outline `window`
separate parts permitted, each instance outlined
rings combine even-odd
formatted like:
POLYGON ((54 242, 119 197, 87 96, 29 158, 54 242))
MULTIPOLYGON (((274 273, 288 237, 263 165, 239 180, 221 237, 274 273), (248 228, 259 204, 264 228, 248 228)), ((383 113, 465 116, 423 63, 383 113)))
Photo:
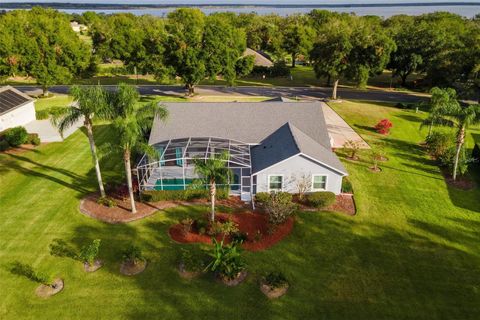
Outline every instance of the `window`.
POLYGON ((176 165, 179 166, 183 166, 183 161, 182 159, 183 155, 183 151, 181 147, 177 147, 175 148, 176 158, 176 165))
POLYGON ((283 176, 281 175, 270 175, 268 176, 269 182, 269 191, 282 191, 283 187, 283 176))
POLYGON ((326 190, 327 175, 313 175, 312 180, 312 187, 313 191, 324 190, 326 190))

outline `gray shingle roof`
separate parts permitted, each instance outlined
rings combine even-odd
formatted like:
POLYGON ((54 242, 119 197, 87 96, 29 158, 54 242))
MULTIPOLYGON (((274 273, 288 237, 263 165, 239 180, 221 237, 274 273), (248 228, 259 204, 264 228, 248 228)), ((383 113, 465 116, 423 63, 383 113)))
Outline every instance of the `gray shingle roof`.
POLYGON ((243 56, 253 55, 255 57, 254 64, 256 66, 271 67, 274 65, 272 61, 260 52, 258 52, 252 49, 248 48, 246 48, 245 53, 244 51, 243 56))
POLYGON ((286 123, 263 140, 260 145, 251 148, 252 172, 256 173, 298 154, 302 154, 333 169, 342 174, 346 175, 346 171, 342 164, 333 152, 329 149, 315 141, 290 123, 286 123))
POLYGON ((10 86, 6 86, 4 87, 0 87, 0 116, 22 106, 34 100, 28 96, 20 91, 10 86))
POLYGON ((225 138, 251 144, 258 144, 282 126, 288 122, 299 129, 319 144, 330 150, 331 146, 320 102, 269 102, 257 103, 233 102, 229 103, 164 103, 169 112, 168 120, 164 123, 157 118, 154 122, 148 143, 153 144, 172 139, 191 137, 214 137, 225 138))

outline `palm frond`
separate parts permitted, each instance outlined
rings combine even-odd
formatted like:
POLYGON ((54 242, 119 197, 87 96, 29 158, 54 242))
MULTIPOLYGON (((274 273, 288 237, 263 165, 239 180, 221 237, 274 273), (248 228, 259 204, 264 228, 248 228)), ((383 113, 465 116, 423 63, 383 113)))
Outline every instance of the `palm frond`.
POLYGON ((80 120, 83 115, 81 111, 80 111, 77 107, 74 106, 66 108, 64 112, 60 112, 51 116, 50 122, 57 128, 62 136, 63 136, 64 131, 71 127, 72 126, 80 120))

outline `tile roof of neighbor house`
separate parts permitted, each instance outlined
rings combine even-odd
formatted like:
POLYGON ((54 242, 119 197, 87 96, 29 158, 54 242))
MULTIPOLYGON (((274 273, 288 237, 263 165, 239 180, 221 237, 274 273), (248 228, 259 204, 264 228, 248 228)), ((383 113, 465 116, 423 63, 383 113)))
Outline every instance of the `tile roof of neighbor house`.
POLYGON ((250 144, 258 144, 286 123, 289 122, 325 148, 330 149, 331 145, 322 109, 321 102, 250 102, 209 103, 197 102, 191 103, 164 103, 169 113, 168 119, 164 122, 157 118, 154 121, 150 136, 149 143, 154 144, 172 139, 191 137, 214 137, 230 139, 250 144))
POLYGON ((0 116, 22 106, 34 100, 29 96, 14 88, 10 86, 6 86, 4 87, 0 87, 0 116))
POLYGON ((244 51, 243 56, 253 55, 255 57, 254 64, 256 66, 271 67, 274 65, 273 62, 264 55, 261 53, 249 48, 246 48, 245 53, 244 51))
POLYGON ((251 148, 252 169, 253 175, 280 162, 296 155, 302 154, 317 161, 346 176, 346 170, 340 161, 332 151, 314 140, 290 123, 288 121, 276 131, 267 137, 258 145, 251 148))

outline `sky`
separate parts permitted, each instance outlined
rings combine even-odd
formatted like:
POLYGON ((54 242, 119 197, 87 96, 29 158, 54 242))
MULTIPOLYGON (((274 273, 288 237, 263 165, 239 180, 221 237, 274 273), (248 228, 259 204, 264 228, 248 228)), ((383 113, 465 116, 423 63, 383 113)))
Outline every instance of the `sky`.
POLYGON ((0 0, 0 6, 2 2, 55 2, 86 3, 104 3, 127 4, 143 4, 147 3, 154 4, 230 4, 335 4, 333 3, 342 4, 351 4, 360 3, 364 4, 369 3, 417 3, 419 2, 426 3, 451 2, 449 3, 460 2, 475 2, 480 3, 480 0, 296 0, 298 1, 292 0, 141 0, 137 1, 125 0, 26 0, 0 0))

